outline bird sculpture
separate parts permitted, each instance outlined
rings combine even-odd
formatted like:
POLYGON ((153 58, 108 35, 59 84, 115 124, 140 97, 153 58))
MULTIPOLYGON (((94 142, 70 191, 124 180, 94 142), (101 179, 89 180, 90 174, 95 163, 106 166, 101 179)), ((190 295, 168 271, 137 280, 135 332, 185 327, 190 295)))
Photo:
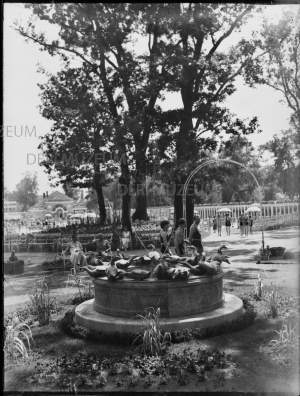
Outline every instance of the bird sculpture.
POLYGON ((132 279, 141 281, 150 277, 151 273, 150 271, 146 271, 141 269, 135 269, 130 272, 124 272, 119 275, 122 277, 127 277, 132 279))
POLYGON ((119 256, 115 256, 113 259, 117 267, 117 268, 122 269, 127 269, 131 264, 132 266, 133 261, 136 256, 132 256, 128 259, 121 259, 117 257, 119 256))
POLYGON ((228 259, 230 257, 228 256, 223 254, 222 250, 228 248, 224 245, 222 245, 217 251, 217 253, 212 254, 212 255, 208 260, 207 258, 207 262, 214 262, 216 261, 220 263, 225 262, 229 264, 231 264, 228 259))
POLYGON ((164 255, 161 260, 161 261, 156 267, 153 272, 154 277, 155 277, 160 280, 174 280, 179 279, 184 280, 188 279, 189 275, 189 274, 188 270, 177 268, 171 268, 169 263, 168 263, 166 259, 167 257, 168 256, 164 255))
POLYGON ((209 275, 209 276, 218 274, 220 271, 220 267, 218 262, 210 262, 212 263, 206 262, 199 262, 199 264, 195 266, 190 265, 190 264, 186 262, 181 264, 188 267, 190 271, 190 273, 194 275, 199 276, 209 275))
POLYGON ((99 265, 103 265, 103 263, 100 259, 96 257, 96 253, 94 252, 89 252, 91 251, 85 253, 87 254, 85 254, 87 257, 87 262, 91 265, 97 266, 99 265))
POLYGON ((84 270, 92 277, 98 277, 105 276, 106 274, 107 266, 103 265, 95 266, 96 267, 89 265, 81 267, 82 272, 84 270))

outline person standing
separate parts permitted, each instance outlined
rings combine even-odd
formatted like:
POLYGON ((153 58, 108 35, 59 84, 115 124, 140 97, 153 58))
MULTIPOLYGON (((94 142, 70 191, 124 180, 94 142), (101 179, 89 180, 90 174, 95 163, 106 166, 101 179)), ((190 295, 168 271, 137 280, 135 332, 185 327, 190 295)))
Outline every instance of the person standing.
POLYGON ((226 213, 225 220, 225 224, 227 236, 230 236, 231 226, 231 218, 228 213, 226 213))
POLYGON ((207 223, 208 227, 208 232, 211 233, 211 219, 209 214, 208 217, 207 223))
POLYGON ((250 235, 253 235, 253 228, 252 230, 253 224, 253 217, 252 219, 251 215, 249 215, 249 229, 250 235))
POLYGON ((169 221, 165 220, 162 220, 160 224, 161 229, 160 234, 161 249, 161 253, 163 254, 167 253, 172 254, 172 253, 169 247, 168 248, 170 237, 171 239, 171 234, 168 234, 169 225, 170 225, 169 221))
POLYGON ((184 248, 184 229, 186 225, 186 223, 185 219, 181 218, 178 223, 179 225, 178 229, 175 232, 175 236, 174 240, 175 244, 175 251, 178 256, 184 256, 185 253, 184 248))
POLYGON ((247 214, 245 217, 245 237, 248 236, 249 228, 249 219, 247 214))
POLYGON ((244 235, 245 220, 244 213, 242 213, 239 218, 238 222, 239 222, 241 237, 245 236, 244 235))
POLYGON ((194 218, 194 223, 191 225, 189 235, 189 243, 197 248, 197 252, 201 254, 203 253, 203 250, 201 234, 199 228, 200 221, 200 217, 199 215, 195 215, 194 218))
POLYGON ((216 232, 217 228, 217 220, 215 214, 213 217, 213 222, 212 220, 213 224, 213 228, 214 234, 216 232))
POLYGON ((126 252, 128 248, 131 241, 131 234, 127 227, 128 226, 124 226, 122 233, 122 248, 124 248, 126 252))
POLYGON ((220 237, 221 235, 222 223, 222 219, 219 213, 216 220, 217 222, 217 232, 220 237))

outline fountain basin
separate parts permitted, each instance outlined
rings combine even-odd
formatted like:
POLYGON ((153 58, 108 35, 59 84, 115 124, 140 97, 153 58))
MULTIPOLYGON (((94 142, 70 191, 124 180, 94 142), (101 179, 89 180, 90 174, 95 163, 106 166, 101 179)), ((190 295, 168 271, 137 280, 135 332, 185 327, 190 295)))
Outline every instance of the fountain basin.
MULTIPOLYGON (((181 317, 161 319, 161 330, 166 331, 181 331, 185 329, 201 329, 232 321, 240 317, 244 314, 243 301, 236 296, 225 293, 224 296, 225 301, 223 306, 212 311, 196 315, 185 315, 181 317)), ((130 334, 140 332, 142 328, 143 323, 141 319, 135 317, 130 319, 106 315, 96 312, 93 307, 94 301, 93 299, 84 302, 76 307, 75 312, 75 323, 91 330, 107 333, 126 333, 130 334)))
POLYGON ((141 281, 133 280, 126 278, 114 282, 107 279, 106 277, 93 279, 95 290, 95 298, 93 304, 93 309, 98 313, 113 317, 124 318, 132 318, 138 314, 142 314, 146 308, 152 307, 155 309, 160 308, 162 318, 173 318, 200 314, 212 311, 223 306, 224 302, 223 289, 223 272, 221 271, 218 275, 212 276, 191 276, 187 281, 177 280, 159 280, 151 278, 141 281))

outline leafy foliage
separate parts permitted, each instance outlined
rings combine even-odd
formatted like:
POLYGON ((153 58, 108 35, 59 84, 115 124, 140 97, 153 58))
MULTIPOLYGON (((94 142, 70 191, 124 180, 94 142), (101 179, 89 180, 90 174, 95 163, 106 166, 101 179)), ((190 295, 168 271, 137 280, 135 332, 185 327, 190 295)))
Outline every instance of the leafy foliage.
POLYGON ((29 339, 32 339, 32 335, 30 327, 26 323, 20 322, 18 316, 15 312, 8 322, 5 328, 4 353, 5 359, 10 360, 25 360, 29 359, 28 350, 30 350, 30 343, 29 339), (26 341, 28 346, 26 348, 26 341))
POLYGON ((143 324, 142 335, 137 335, 135 342, 139 342, 140 344, 137 349, 144 355, 155 356, 159 356, 165 351, 165 347, 170 344, 171 340, 171 335, 167 332, 163 334, 161 328, 160 307, 155 312, 154 308, 148 308, 144 315, 139 315, 136 317, 142 319, 143 324))
POLYGON ((15 199, 22 207, 22 211, 27 211, 29 207, 34 206, 37 202, 37 194, 39 189, 38 186, 37 174, 30 172, 23 173, 23 177, 20 182, 16 185, 16 189, 10 194, 6 194, 9 199, 15 199))

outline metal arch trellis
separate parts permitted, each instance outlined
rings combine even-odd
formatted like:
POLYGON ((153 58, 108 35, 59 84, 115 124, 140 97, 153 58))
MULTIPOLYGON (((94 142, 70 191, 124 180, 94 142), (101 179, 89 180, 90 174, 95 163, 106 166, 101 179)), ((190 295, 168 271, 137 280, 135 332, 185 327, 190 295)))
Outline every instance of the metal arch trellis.
POLYGON ((259 194, 259 202, 261 211, 260 213, 260 217, 262 229, 262 248, 264 252, 264 234, 262 212, 262 208, 261 195, 259 183, 253 173, 244 165, 235 161, 227 159, 215 159, 213 160, 209 160, 203 163, 198 166, 191 172, 186 181, 183 188, 183 217, 186 218, 186 194, 188 186, 193 176, 201 169, 207 166, 207 165, 216 164, 221 162, 226 163, 231 163, 236 164, 242 167, 248 171, 251 174, 255 181, 257 185, 259 194))

